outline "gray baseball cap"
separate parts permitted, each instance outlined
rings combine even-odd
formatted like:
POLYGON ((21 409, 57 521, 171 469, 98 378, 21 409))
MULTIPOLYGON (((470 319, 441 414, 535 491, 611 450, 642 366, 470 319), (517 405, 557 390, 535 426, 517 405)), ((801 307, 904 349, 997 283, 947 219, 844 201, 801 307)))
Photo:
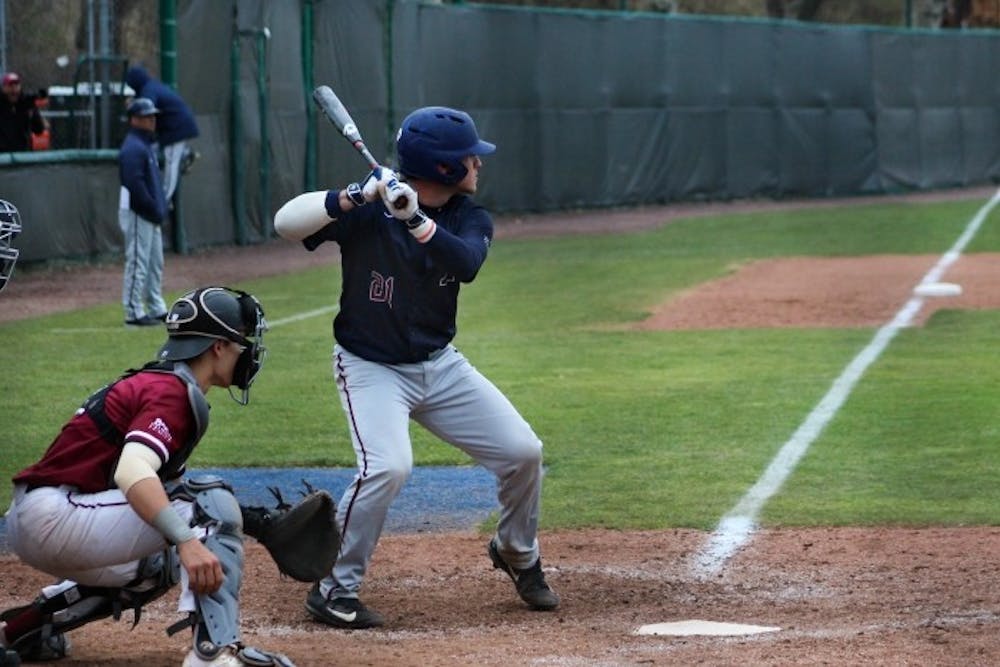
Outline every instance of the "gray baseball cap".
POLYGON ((128 116, 138 116, 142 117, 159 114, 161 112, 150 99, 142 97, 137 97, 130 102, 126 110, 128 116))

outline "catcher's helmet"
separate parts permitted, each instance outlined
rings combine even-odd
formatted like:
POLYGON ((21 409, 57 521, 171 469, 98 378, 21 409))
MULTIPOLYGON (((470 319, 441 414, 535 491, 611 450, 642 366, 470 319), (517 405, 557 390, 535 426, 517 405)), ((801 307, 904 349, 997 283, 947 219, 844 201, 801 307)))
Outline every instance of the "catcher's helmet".
POLYGON ((414 111, 405 118, 397 134, 396 145, 399 171, 406 176, 451 185, 458 183, 465 177, 467 170, 461 161, 468 156, 490 154, 496 150, 496 146, 479 138, 473 119, 466 112, 446 107, 424 107, 414 111))
POLYGON ((22 230, 18 209, 10 202, 0 199, 0 292, 5 287, 12 274, 20 251, 12 246, 13 240, 22 230))
POLYGON ((212 286, 197 289, 182 296, 173 304, 166 318, 168 338, 157 355, 160 361, 182 361, 198 357, 218 339, 233 341, 245 347, 234 369, 230 393, 236 401, 244 405, 248 402, 250 386, 262 365, 267 352, 263 344, 263 335, 267 328, 263 310, 257 299, 248 293, 223 287, 212 286), (242 398, 237 398, 232 392, 232 385, 242 390, 242 398))

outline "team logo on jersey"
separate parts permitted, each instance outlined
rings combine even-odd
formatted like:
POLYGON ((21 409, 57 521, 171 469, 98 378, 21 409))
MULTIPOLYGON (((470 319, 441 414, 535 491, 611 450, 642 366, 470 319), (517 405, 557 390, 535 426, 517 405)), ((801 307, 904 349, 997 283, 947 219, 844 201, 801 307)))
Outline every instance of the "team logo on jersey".
POLYGON ((369 287, 369 297, 371 301, 378 303, 385 303, 392 309, 392 297, 394 282, 394 277, 383 277, 378 271, 371 271, 371 281, 369 287))
POLYGON ((168 443, 172 441, 172 435, 168 427, 161 418, 156 418, 148 427, 149 431, 156 434, 164 443, 168 443))

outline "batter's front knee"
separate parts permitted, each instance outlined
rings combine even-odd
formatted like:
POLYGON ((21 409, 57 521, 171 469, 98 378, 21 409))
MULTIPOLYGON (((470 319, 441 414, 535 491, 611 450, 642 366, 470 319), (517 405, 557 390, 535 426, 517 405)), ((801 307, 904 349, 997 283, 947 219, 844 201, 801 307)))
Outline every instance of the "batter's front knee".
POLYGON ((543 457, 543 444, 534 432, 529 429, 526 431, 518 434, 518 437, 511 439, 510 443, 505 449, 510 461, 514 462, 520 466, 524 466, 528 467, 541 465, 543 457))

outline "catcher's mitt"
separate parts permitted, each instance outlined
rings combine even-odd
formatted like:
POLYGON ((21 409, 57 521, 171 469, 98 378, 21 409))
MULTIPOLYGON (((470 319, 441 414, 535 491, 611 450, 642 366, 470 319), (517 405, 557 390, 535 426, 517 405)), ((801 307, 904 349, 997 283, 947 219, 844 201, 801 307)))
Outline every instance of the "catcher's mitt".
POLYGON ((332 497, 325 491, 317 490, 303 480, 306 490, 301 501, 294 506, 286 502, 277 488, 268 487, 279 503, 275 508, 241 506, 244 533, 258 540, 268 550, 281 573, 303 582, 315 582, 329 575, 340 549, 341 537, 336 522, 336 508, 332 497))

